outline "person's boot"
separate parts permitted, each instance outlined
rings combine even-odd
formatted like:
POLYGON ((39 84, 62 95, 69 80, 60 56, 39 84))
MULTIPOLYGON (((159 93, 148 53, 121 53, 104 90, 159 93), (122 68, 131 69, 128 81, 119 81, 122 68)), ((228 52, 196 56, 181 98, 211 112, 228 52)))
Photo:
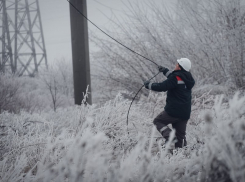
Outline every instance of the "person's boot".
POLYGON ((177 142, 175 144, 175 148, 182 148, 186 146, 187 146, 187 142, 184 138, 182 141, 178 141, 177 139, 177 142))
MULTIPOLYGON (((173 154, 173 150, 175 149, 175 143, 177 142, 177 138, 175 136, 174 138, 170 145, 168 149, 168 153, 173 154)), ((169 137, 164 137, 165 139, 165 143, 164 143, 162 148, 165 149, 166 149, 166 146, 169 141, 169 137)))

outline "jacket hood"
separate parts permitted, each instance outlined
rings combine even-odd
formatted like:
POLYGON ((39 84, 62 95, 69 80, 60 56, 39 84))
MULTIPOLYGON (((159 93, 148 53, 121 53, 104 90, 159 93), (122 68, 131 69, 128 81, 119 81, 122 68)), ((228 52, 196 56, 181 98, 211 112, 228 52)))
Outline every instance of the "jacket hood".
POLYGON ((174 75, 177 75, 178 76, 184 81, 187 88, 187 89, 191 90, 195 84, 195 80, 193 78, 191 73, 186 71, 180 70, 176 70, 178 71, 173 71, 174 75))

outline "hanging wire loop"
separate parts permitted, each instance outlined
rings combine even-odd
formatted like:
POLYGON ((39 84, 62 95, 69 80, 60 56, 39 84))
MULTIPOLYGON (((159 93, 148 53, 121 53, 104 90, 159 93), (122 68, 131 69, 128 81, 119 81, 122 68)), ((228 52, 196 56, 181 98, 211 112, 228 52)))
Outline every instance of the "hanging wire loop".
MULTIPOLYGON (((127 117, 127 122, 126 123, 128 127, 128 118, 130 110, 131 107, 133 102, 137 96, 140 91, 141 91, 144 86, 143 84, 136 94, 132 100, 130 106, 128 110, 127 117)), ((160 72, 159 72, 151 78, 150 77, 149 81, 156 77, 160 72)))

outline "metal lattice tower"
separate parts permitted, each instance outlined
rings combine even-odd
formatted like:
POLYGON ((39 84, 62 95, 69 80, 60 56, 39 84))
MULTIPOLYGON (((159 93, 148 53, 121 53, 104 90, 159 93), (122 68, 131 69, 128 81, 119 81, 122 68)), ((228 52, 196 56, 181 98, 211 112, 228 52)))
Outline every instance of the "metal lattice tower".
POLYGON ((16 74, 20 76, 25 75, 31 76, 35 76, 39 69, 47 68, 47 58, 44 39, 41 18, 38 0, 0 0, 0 39, 2 47, 0 51, 0 71, 4 73, 8 72, 16 74))

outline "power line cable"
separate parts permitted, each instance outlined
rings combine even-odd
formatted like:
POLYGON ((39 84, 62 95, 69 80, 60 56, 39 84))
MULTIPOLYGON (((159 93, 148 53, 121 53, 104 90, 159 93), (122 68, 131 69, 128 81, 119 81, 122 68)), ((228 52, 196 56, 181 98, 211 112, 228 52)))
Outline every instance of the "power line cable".
POLYGON ((67 0, 72 7, 80 14, 88 21, 103 33, 108 36, 108 37, 112 39, 116 42, 130 51, 138 55, 139 56, 140 56, 145 59, 153 63, 157 66, 159 67, 159 65, 153 61, 146 57, 133 50, 120 42, 114 38, 104 31, 94 23, 87 18, 79 9, 68 0, 67 0))
MULTIPOLYGON (((128 126, 128 118, 130 110, 131 107, 133 102, 137 96, 140 91, 141 91, 144 86, 143 84, 136 94, 132 100, 130 106, 128 110, 127 117, 127 122, 126 122, 128 126)), ((160 72, 159 72, 151 78, 150 77, 149 81, 156 77, 160 72)))

